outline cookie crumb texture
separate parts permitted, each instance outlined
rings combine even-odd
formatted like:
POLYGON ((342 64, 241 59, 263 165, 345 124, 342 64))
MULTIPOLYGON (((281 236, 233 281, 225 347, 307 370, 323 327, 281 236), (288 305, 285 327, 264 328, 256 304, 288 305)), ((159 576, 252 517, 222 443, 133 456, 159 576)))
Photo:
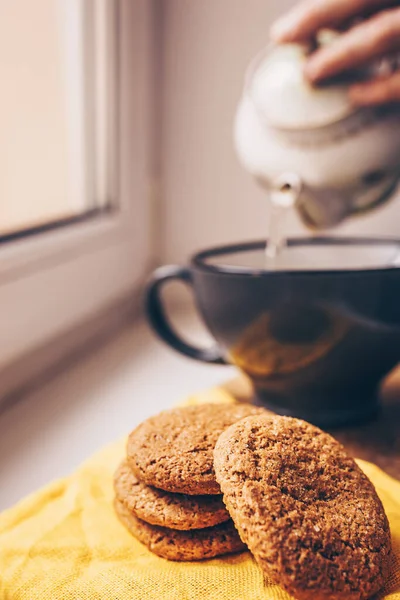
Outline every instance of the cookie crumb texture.
POLYGON ((150 551, 163 558, 175 561, 193 561, 207 559, 226 554, 235 553, 245 550, 245 546, 241 541, 238 533, 231 520, 214 527, 189 531, 179 531, 149 524, 141 520, 131 513, 121 501, 115 500, 115 510, 120 520, 130 533, 146 546, 150 551))
POLYGON ((205 404, 178 408, 166 411, 148 419, 138 426, 129 436, 127 448, 128 463, 137 478, 148 485, 167 491, 189 495, 220 494, 221 490, 216 481, 213 463, 213 451, 219 435, 229 426, 246 416, 266 413, 263 409, 247 404, 205 404))
POLYGON ((148 523, 173 529, 182 530, 199 529, 213 526, 229 520, 230 516, 226 509, 221 496, 204 495, 200 496, 191 496, 169 492, 150 487, 138 480, 125 460, 116 471, 114 479, 114 485, 116 496, 125 506, 129 511, 133 512, 135 516, 148 523))
POLYGON ((369 598, 382 588, 387 575, 391 547, 389 525, 382 505, 371 482, 339 443, 329 435, 303 421, 287 417, 253 416, 233 425, 223 433, 216 444, 214 462, 217 479, 221 486, 225 502, 243 541, 247 544, 265 574, 299 600, 363 600, 369 598))

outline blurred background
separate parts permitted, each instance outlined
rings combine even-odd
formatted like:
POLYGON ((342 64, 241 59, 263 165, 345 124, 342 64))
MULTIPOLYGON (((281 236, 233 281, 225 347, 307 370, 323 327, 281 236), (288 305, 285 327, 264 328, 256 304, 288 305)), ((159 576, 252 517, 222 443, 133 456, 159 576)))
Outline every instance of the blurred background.
MULTIPOLYGON (((95 351, 104 337, 109 345, 89 366, 91 386, 125 365, 125 389, 134 390, 140 380, 142 398, 149 400, 148 409, 154 408, 159 388, 149 386, 149 363, 165 360, 172 369, 185 369, 187 385, 170 379, 166 402, 196 387, 212 384, 229 371, 190 363, 158 345, 132 317, 140 315, 142 284, 154 266, 171 262, 184 263, 192 252, 217 243, 263 238, 266 232, 267 210, 264 194, 238 164, 232 142, 232 122, 242 88, 245 69, 254 54, 267 43, 269 26, 276 17, 293 4, 292 0, 39 0, 0 0, 0 74, 2 85, 0 100, 0 407, 11 406, 16 398, 27 397, 37 388, 35 422, 42 439, 48 430, 60 444, 60 436, 51 429, 56 405, 65 424, 67 407, 79 398, 75 424, 82 421, 84 398, 92 397, 86 421, 99 429, 106 427, 106 416, 119 405, 115 386, 98 409, 99 387, 92 393, 77 384, 77 370, 45 394, 43 388, 55 373, 64 378, 70 362, 82 365, 81 347, 95 351), (158 348, 142 363, 133 368, 129 352, 152 343, 158 348), (108 333, 124 329, 136 322, 119 346, 109 340, 108 333), (105 421, 93 417, 95 410, 105 421)), ((400 226, 395 201, 381 211, 343 226, 337 233, 398 235, 400 226)), ((2 417, 3 453, 10 453, 10 444, 26 438, 26 427, 20 423, 33 417, 24 404, 2 417)), ((107 435, 80 445, 72 464, 101 442, 123 431, 126 426, 123 419, 107 422, 107 435)), ((25 454, 19 463, 8 463, 8 475, 17 495, 27 490, 14 479, 27 467, 25 454)), ((294 216, 289 224, 289 234, 306 234, 294 216)), ((42 470, 42 480, 57 474, 54 463, 42 470)), ((154 380, 166 377, 164 370, 154 380)))

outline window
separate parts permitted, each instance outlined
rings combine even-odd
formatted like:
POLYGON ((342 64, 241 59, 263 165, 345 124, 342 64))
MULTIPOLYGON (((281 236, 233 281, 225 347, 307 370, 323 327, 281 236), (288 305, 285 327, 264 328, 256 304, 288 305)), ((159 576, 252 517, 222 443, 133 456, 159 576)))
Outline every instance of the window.
POLYGON ((152 7, 146 0, 66 0, 0 0, 0 73, 3 83, 0 104, 0 326, 0 366, 5 367, 17 358, 83 321, 90 315, 102 310, 124 294, 134 294, 147 269, 150 256, 149 235, 149 192, 152 180, 152 7))
POLYGON ((0 164, 0 240, 4 241, 18 235, 32 233, 49 225, 65 223, 79 216, 95 214, 95 210, 109 206, 115 201, 115 171, 114 132, 117 116, 115 103, 117 66, 115 50, 116 36, 116 15, 111 3, 58 0, 16 0, 11 3, 0 2, 0 79, 8 84, 2 88, 0 118, 0 164))

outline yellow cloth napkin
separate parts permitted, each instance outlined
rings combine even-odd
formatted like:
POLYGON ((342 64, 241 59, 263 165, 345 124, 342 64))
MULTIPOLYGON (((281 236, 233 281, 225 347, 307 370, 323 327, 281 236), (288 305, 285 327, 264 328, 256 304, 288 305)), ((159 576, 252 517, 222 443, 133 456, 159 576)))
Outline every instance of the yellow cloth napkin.
MULTIPOLYGON (((0 600, 247 600, 284 600, 290 597, 278 587, 264 581, 260 571, 248 552, 229 557, 194 563, 175 563, 156 557, 126 531, 114 515, 112 504, 112 474, 125 453, 125 439, 97 453, 70 476, 53 483, 22 501, 16 506, 0 515, 0 600)), ((359 460, 360 465, 374 484, 382 500, 390 522, 395 554, 391 576, 387 583, 383 598, 400 600, 400 484, 373 465, 359 460)), ((224 390, 216 389, 189 398, 188 403, 210 401, 233 401, 224 390)))

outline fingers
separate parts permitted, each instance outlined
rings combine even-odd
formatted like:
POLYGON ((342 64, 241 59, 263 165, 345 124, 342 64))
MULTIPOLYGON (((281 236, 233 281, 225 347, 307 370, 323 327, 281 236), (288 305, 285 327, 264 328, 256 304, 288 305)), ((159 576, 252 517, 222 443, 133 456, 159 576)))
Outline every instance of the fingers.
POLYGON ((344 71, 364 65, 376 58, 381 57, 388 53, 394 52, 400 49, 400 7, 384 11, 366 21, 362 22, 340 36, 329 45, 317 51, 308 61, 305 68, 305 74, 313 83, 336 75, 344 71))
POLYGON ((393 0, 304 0, 286 15, 277 21, 272 27, 271 32, 271 36, 273 40, 280 43, 285 42, 295 42, 304 41, 313 37, 318 30, 322 28, 333 28, 340 27, 341 24, 354 18, 360 17, 372 10, 380 10, 398 3, 393 0))
POLYGON ((364 83, 355 85, 350 88, 350 99, 353 104, 359 106, 379 105, 394 102, 400 102, 400 72, 393 73, 394 74, 364 83))

